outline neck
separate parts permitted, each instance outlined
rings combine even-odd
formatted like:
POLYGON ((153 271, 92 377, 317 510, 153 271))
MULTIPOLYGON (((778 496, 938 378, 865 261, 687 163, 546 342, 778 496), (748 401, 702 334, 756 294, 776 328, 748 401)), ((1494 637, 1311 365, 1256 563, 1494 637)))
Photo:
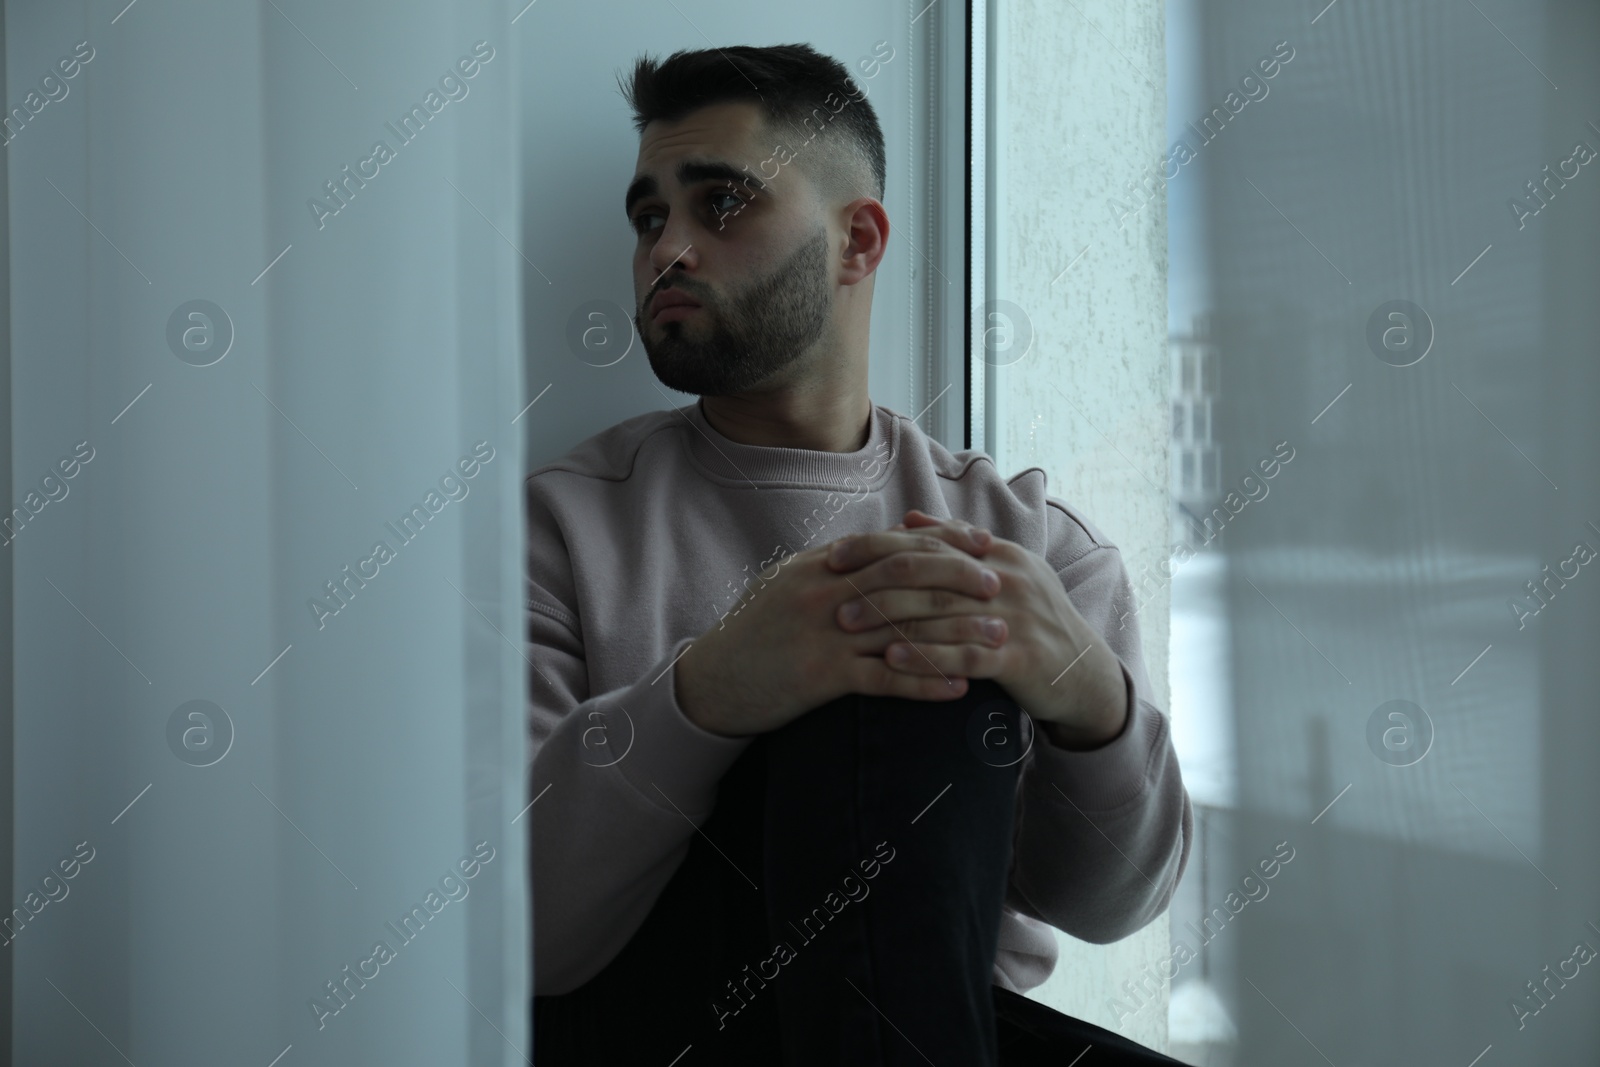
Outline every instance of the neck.
POLYGON ((845 453, 861 450, 869 439, 872 405, 863 381, 859 387, 836 391, 822 390, 808 394, 780 393, 763 396, 702 397, 699 404, 707 422, 726 438, 747 445, 845 453))

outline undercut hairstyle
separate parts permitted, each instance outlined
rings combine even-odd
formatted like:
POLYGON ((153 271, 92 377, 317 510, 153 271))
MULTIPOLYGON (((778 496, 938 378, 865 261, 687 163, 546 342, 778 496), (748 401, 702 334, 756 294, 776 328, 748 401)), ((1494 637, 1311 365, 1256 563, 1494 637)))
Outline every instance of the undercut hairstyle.
MULTIPOLYGON (((747 100, 760 106, 770 147, 762 149, 782 166, 798 166, 828 203, 841 204, 865 195, 882 202, 886 179, 884 139, 874 110, 844 65, 804 44, 761 47, 741 46, 675 52, 662 63, 643 56, 637 60, 629 81, 618 83, 633 112, 636 131, 641 134, 651 121, 673 122, 704 106, 747 100), (780 145, 788 149, 789 162, 777 151, 780 145)), ((760 180, 759 167, 752 166, 750 173, 760 180)))

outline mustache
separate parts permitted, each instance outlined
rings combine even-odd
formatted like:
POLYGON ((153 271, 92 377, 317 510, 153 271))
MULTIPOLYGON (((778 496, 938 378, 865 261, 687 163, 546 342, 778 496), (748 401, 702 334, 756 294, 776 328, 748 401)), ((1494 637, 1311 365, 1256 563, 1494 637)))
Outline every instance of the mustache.
POLYGON ((641 308, 648 308, 652 303, 659 292, 670 289, 674 290, 694 300, 704 306, 708 305, 706 298, 698 291, 684 287, 676 283, 669 285, 661 285, 648 294, 643 303, 641 308))

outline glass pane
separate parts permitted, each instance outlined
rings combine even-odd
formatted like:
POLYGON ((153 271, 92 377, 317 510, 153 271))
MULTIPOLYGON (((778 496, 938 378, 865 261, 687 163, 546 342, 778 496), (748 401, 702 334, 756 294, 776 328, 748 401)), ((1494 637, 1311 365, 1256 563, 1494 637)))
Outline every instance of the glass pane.
POLYGON ((1169 332, 1209 334, 1192 431, 1217 443, 1202 468, 1206 532, 1174 573, 1171 672, 1174 736, 1197 814, 1196 851, 1171 907, 1171 1054, 1194 1064, 1600 1063, 1600 1025, 1586 973, 1600 948, 1595 702, 1600 601, 1585 575, 1600 546, 1595 331, 1600 198, 1594 164, 1600 7, 1565 3, 1270 4, 1253 0, 1167 0, 1169 332))

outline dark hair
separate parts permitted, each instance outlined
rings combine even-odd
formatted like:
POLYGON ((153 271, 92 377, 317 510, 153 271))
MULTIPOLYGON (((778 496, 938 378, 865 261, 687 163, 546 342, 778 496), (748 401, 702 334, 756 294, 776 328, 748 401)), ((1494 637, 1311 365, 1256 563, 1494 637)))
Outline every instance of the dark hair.
POLYGON ((867 194, 882 201, 886 179, 884 139, 874 110, 842 64, 804 44, 761 47, 741 46, 675 52, 662 63, 643 55, 636 62, 629 82, 619 84, 634 113, 634 125, 640 134, 651 121, 673 122, 702 107, 730 101, 752 101, 761 104, 768 132, 781 136, 783 130, 816 126, 806 139, 790 145, 794 159, 826 196, 844 200, 867 194), (837 113, 824 102, 831 93, 846 101, 837 113), (815 149, 803 149, 819 133, 823 135, 815 149))

